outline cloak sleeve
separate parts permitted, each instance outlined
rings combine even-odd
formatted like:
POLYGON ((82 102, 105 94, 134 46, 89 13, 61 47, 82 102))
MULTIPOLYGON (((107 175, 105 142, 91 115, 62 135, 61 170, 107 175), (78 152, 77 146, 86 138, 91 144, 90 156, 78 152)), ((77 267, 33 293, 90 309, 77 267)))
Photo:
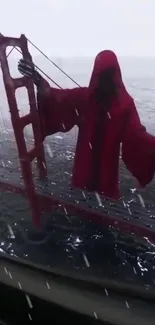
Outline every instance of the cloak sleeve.
POLYGON ((71 89, 62 89, 52 88, 44 79, 42 86, 38 91, 37 96, 38 108, 41 126, 42 131, 43 139, 47 136, 59 132, 67 132, 72 129, 74 125, 79 125, 81 116, 81 111, 84 107, 84 102, 88 88, 84 87, 71 89))
POLYGON ((133 100, 129 108, 128 113, 126 117, 125 128, 123 133, 122 150, 122 158, 127 168, 138 181, 141 187, 145 186, 150 182, 151 182, 154 175, 155 169, 155 137, 149 134, 141 123, 133 100))

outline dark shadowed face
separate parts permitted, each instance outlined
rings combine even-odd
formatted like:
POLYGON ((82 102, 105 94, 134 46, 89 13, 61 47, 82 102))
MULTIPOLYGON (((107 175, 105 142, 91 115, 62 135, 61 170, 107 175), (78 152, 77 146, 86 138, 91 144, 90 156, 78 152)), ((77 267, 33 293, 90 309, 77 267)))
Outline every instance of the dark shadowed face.
POLYGON ((102 101, 108 101, 114 97, 117 93, 117 86, 114 81, 114 78, 115 68, 109 68, 100 74, 98 81, 98 86, 96 90, 96 94, 97 100, 101 102, 102 101))

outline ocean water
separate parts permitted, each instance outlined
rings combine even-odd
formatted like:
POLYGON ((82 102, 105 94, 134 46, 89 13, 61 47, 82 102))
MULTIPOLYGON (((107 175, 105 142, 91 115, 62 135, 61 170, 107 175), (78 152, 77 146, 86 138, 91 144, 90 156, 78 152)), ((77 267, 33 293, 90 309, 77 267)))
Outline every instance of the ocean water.
MULTIPOLYGON (((92 275, 98 279, 108 278, 119 282, 123 281, 130 284, 139 285, 148 290, 155 287, 155 245, 146 238, 137 238, 133 236, 123 234, 113 228, 108 228, 91 221, 81 220, 74 215, 70 215, 66 218, 65 214, 59 211, 55 211, 49 215, 44 225, 44 234, 36 233, 32 228, 31 215, 29 207, 26 201, 13 193, 0 193, 0 205, 1 209, 0 222, 1 226, 0 237, 0 252, 21 258, 41 264, 48 268, 58 268, 67 272, 71 275, 74 274, 88 277, 92 275)), ((155 135, 155 71, 152 62, 148 59, 141 60, 130 58, 122 58, 121 60, 124 79, 127 89, 134 98, 141 120, 151 134, 155 135)), ((51 172, 54 185, 53 192, 60 187, 61 194, 66 191, 63 182, 69 186, 69 180, 68 175, 71 176, 71 168, 77 136, 77 130, 73 129, 68 135, 58 134, 47 142, 53 150, 53 157, 48 157, 49 171, 51 172)), ((5 167, 12 168, 12 173, 15 173, 19 167, 19 162, 15 164, 17 157, 17 153, 14 148, 15 142, 9 121, 9 111, 3 86, 2 78, 0 82, 1 88, 0 118, 1 138, 1 155, 0 160, 5 173, 5 167), (7 155, 3 156, 3 152, 6 152, 7 147, 7 155)), ((63 69, 67 71, 80 85, 88 85, 93 61, 86 59, 80 60, 68 60, 67 62, 62 59, 58 61, 63 69)), ((43 62, 40 58, 36 57, 35 61, 57 82, 63 87, 73 87, 73 83, 65 78, 43 62)), ((22 115, 28 111, 28 104, 25 93, 22 90, 17 93, 22 115)), ((31 142, 33 142, 31 130, 27 129, 25 136, 31 142)), ((124 190, 126 186, 128 194, 130 185, 124 177, 124 190)), ((151 193, 151 187, 145 192, 146 199, 151 193)), ((17 76, 18 72, 12 69, 13 73, 17 76)), ((12 68, 16 63, 11 61, 12 68)))

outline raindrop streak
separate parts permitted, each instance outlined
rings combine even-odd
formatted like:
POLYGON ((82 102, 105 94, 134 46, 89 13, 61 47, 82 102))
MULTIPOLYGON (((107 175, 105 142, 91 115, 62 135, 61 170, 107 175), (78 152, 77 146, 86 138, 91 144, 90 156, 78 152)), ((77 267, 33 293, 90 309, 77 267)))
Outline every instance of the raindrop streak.
POLYGON ((82 193, 82 194, 85 199, 86 197, 86 196, 83 190, 82 193))
POLYGON ((28 313, 29 318, 32 322, 32 318, 30 314, 28 313))
POLYGON ((141 205, 144 209, 145 207, 145 203, 141 195, 139 194, 137 194, 138 197, 141 205))
POLYGON ((7 275, 8 273, 6 266, 5 268, 4 266, 4 270, 7 275))
POLYGON ((98 193, 96 192, 95 191, 95 195, 98 202, 99 206, 102 206, 102 202, 100 197, 98 193))
POLYGON ((4 167, 6 167, 4 161, 1 160, 3 168, 4 167))
POLYGON ((62 122, 63 129, 66 130, 66 128, 64 124, 62 122))
POLYGON ((50 157, 53 158, 53 154, 51 149, 49 145, 50 144, 46 144, 47 151, 50 157))
POLYGON ((10 225, 8 223, 8 229, 11 236, 11 238, 15 238, 14 232, 13 231, 10 225))
POLYGON ((42 162, 44 170, 45 168, 46 170, 46 166, 44 162, 42 162))
POLYGON ((129 302, 125 301, 126 307, 129 309, 130 308, 128 303, 129 302))
POLYGON ((106 288, 104 289, 106 296, 109 296, 107 289, 106 288))
POLYGON ((66 207, 64 207, 64 211, 67 216, 68 214, 66 207))
POLYGON ((18 282, 18 285, 21 290, 22 290, 22 287, 20 282, 18 282))
POLYGON ((125 208, 127 206, 125 202, 124 203, 124 199, 122 202, 125 208))
POLYGON ((50 286, 48 282, 46 280, 46 285, 49 290, 50 290, 50 286))
POLYGON ((94 314, 94 315, 97 320, 98 318, 98 317, 95 311, 94 314))
POLYGON ((86 255, 84 253, 83 256, 85 263, 87 267, 90 267, 90 264, 86 255))
POLYGON ((26 294, 25 296, 30 309, 34 308, 33 307, 32 303, 29 296, 26 294))
POLYGON ((77 115, 78 117, 79 115, 79 113, 77 109, 75 107, 75 111, 77 115))
POLYGON ((89 145, 90 149, 92 149, 92 145, 89 141, 89 145))
POLYGON ((8 272, 8 274, 10 278, 11 280, 12 278, 12 276, 10 272, 8 272))
POLYGON ((14 233, 10 225, 8 223, 7 227, 8 225, 8 229, 10 233, 12 239, 16 238, 15 237, 14 233))
POLYGON ((68 221, 70 222, 70 220, 68 216, 68 213, 66 207, 64 207, 65 216, 68 221))
POLYGON ((109 112, 107 112, 107 114, 109 118, 110 120, 111 118, 111 116, 109 112))

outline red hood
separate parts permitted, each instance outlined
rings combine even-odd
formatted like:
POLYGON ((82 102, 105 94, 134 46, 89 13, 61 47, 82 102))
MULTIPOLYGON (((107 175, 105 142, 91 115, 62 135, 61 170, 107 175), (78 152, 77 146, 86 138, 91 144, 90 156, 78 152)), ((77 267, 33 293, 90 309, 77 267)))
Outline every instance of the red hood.
POLYGON ((92 74, 89 85, 89 87, 91 90, 92 91, 97 87, 98 81, 99 76, 101 72, 103 72, 109 68, 115 68, 115 76, 114 78, 117 85, 123 86, 122 78, 121 73, 120 67, 116 56, 115 53, 109 50, 105 50, 105 51, 100 52, 97 56, 95 60, 94 66, 92 74))

